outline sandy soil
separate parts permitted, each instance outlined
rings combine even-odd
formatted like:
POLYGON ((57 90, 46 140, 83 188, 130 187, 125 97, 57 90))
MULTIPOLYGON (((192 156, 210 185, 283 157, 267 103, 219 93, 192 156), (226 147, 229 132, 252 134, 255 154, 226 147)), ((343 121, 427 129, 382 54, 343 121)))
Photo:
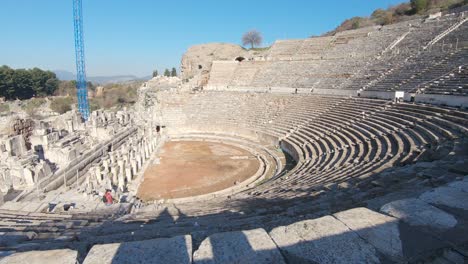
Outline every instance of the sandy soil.
POLYGON ((160 154, 160 164, 150 165, 145 172, 143 181, 138 189, 137 196, 144 201, 148 201, 160 199, 177 198, 187 197, 209 193, 225 189, 234 185, 236 181, 241 182, 254 175, 260 165, 256 157, 247 151, 236 147, 220 143, 193 141, 176 141, 166 143, 160 154))

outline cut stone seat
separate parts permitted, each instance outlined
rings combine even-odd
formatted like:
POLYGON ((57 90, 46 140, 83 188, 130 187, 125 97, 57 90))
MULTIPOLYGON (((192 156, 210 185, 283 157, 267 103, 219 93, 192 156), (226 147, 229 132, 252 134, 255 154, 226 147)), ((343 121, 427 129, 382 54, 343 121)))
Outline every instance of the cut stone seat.
POLYGON ((78 252, 73 250, 67 249, 61 249, 57 250, 35 251, 24 252, 20 253, 15 253, 0 260, 0 264, 22 264, 26 263, 35 264, 41 264, 45 263, 50 264, 73 264, 77 263, 78 252))
POLYGON ((225 233, 218 233, 210 236, 203 241, 197 251, 194 252, 193 257, 194 263, 285 263, 281 254, 273 241, 263 229, 255 229, 251 230, 225 233))
POLYGON ((0 218, 15 218, 13 219, 20 217, 24 219, 50 220, 63 220, 72 218, 72 216, 70 215, 57 214, 41 213, 27 212, 11 210, 0 209, 0 218))
MULTIPOLYGON (((464 125, 462 125, 455 123, 451 121, 447 120, 447 116, 442 116, 444 117, 433 117, 432 120, 433 122, 438 124, 443 125, 461 133, 465 135, 468 135, 468 129, 467 127, 468 123, 460 123, 464 125)), ((465 120, 458 120, 462 122, 467 121, 465 120)))
POLYGON ((343 223, 349 228, 353 230, 363 239, 368 243, 374 246, 379 251, 390 257, 393 260, 398 261, 402 261, 404 257, 403 254, 403 248, 398 225, 398 219, 384 215, 370 210, 366 208, 356 208, 334 214, 334 217, 343 223))
POLYGON ((0 232, 0 247, 5 247, 17 244, 24 241, 28 241, 32 240, 37 237, 37 233, 31 231, 27 232, 17 231, 8 231, 6 232, 0 232))
POLYGON ((295 223, 291 225, 274 228, 269 234, 283 253, 289 263, 294 263, 302 262, 329 263, 379 263, 376 250, 370 245, 363 240, 342 223, 329 215, 315 220, 309 220, 295 223))
POLYGON ((412 129, 417 133, 421 135, 426 140, 424 141, 429 142, 432 144, 437 144, 440 140, 440 138, 430 130, 423 126, 418 123, 412 129))
POLYGON ((123 263, 192 263, 192 241, 190 235, 170 238, 131 242, 109 244, 97 245, 93 246, 82 264, 114 263, 116 264, 123 263))
POLYGON ((468 193, 452 187, 448 186, 449 187, 440 187, 430 191, 424 193, 418 198, 428 203, 436 205, 442 205, 455 208, 464 210, 468 210, 468 203, 465 201, 468 201, 468 193))
POLYGON ((449 214, 421 200, 412 198, 411 199, 407 199, 395 201, 384 205, 380 210, 385 213, 402 220, 413 226, 427 226, 439 229, 447 229, 455 227, 457 223, 456 218, 449 214))

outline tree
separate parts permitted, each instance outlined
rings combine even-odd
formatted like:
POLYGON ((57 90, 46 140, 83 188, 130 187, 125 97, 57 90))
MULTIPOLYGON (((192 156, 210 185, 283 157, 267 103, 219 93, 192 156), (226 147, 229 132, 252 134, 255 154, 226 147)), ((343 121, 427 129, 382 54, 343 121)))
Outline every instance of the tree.
POLYGON ((262 44, 263 39, 261 33, 256 30, 252 30, 245 33, 242 38, 242 44, 245 46, 250 45, 251 48, 253 48, 262 44))
POLYGON ((5 97, 5 99, 10 99, 10 89, 13 85, 13 80, 14 70, 10 68, 7 66, 1 66, 0 69, 0 97, 5 97))
POLYGON ((173 67, 171 71, 171 75, 172 77, 176 77, 177 76, 177 72, 176 68, 173 67))
POLYGON ((11 92, 13 93, 12 99, 17 98, 22 100, 32 98, 35 94, 34 90, 33 89, 33 85, 30 71, 23 69, 17 69, 13 77, 13 88, 11 92))
POLYGON ((164 74, 164 76, 169 77, 170 77, 170 71, 167 69, 165 69, 164 74))
POLYGON ((153 78, 158 76, 158 71, 156 70, 154 70, 152 74, 153 78))
POLYGON ((27 99, 38 96, 41 97, 53 94, 58 87, 59 81, 54 73, 50 71, 44 71, 38 68, 28 69, 12 69, 6 66, 2 66, 0 69, 0 97, 4 97, 8 100, 17 99, 27 99))
POLYGON ((428 6, 428 0, 411 0, 410 2, 411 6, 413 9, 414 13, 420 13, 426 10, 428 6))

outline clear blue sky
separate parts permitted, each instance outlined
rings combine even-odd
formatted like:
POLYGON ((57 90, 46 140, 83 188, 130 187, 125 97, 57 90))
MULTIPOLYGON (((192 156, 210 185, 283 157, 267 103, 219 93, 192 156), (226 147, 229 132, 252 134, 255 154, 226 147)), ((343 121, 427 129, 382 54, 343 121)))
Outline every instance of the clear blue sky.
MULTIPOLYGON (((355 16, 368 16, 375 8, 385 8, 405 1, 398 0, 216 0, 83 0, 87 71, 89 76, 104 75, 133 74, 139 76, 149 75, 153 69, 163 69, 167 67, 179 67, 182 54, 192 45, 210 42, 220 42, 239 43, 243 33, 250 29, 256 29, 263 33, 265 45, 271 45, 276 39, 297 38, 305 38, 311 35, 318 35, 334 28, 347 18, 355 16)), ((37 66, 45 69, 75 71, 72 8, 72 0, 0 0, 0 65, 5 64, 15 68, 29 68, 37 66)))

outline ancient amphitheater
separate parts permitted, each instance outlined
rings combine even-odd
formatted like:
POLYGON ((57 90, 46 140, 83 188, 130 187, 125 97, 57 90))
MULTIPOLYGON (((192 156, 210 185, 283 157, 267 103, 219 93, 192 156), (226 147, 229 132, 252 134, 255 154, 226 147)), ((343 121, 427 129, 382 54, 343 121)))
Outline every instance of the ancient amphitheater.
POLYGON ((0 144, 3 203, 0 209, 0 263, 347 263, 466 263, 468 256, 468 156, 468 25, 465 11, 428 19, 418 19, 381 27, 372 27, 338 33, 334 36, 278 41, 268 50, 253 52, 228 44, 210 44, 191 47, 182 59, 182 80, 155 78, 139 88, 139 99, 134 108, 116 112, 94 111, 86 124, 73 112, 36 122, 18 118, 0 144), (113 189, 117 203, 107 206, 101 201, 105 188, 113 189))

